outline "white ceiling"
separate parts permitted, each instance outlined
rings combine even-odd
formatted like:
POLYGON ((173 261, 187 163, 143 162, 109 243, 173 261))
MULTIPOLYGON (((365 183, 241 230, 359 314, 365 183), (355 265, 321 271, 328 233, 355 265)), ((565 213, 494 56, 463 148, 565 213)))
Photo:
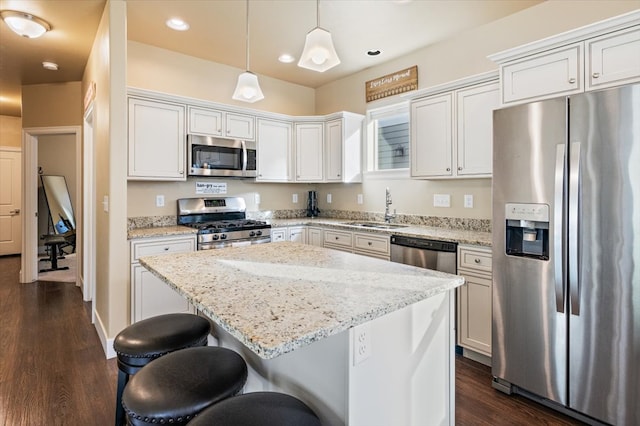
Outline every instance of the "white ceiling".
MULTIPOLYGON (((250 70, 255 73, 314 88, 369 67, 391 60, 474 27, 485 24, 539 3, 539 0, 319 0, 319 26, 331 32, 341 64, 325 73, 318 73, 297 67, 297 58, 302 50, 306 33, 316 27, 316 2, 312 0, 250 0, 250 70), (279 63, 277 59, 282 52, 296 56, 296 62, 288 64, 279 63), (375 57, 367 56, 366 51, 378 48, 382 53, 375 57)), ((50 22, 54 29, 39 39, 25 39, 13 34, 4 23, 0 23, 0 115, 20 115, 20 85, 82 80, 84 68, 106 0, 0 0, 0 10, 19 10, 31 13, 50 22), (47 71, 40 66, 44 60, 57 62, 61 68, 57 72, 47 71)), ((128 0, 127 5, 128 39, 243 69, 246 65, 245 32, 246 2, 242 0, 128 0), (177 32, 166 27, 164 22, 171 17, 178 17, 190 23, 190 31, 177 32)))

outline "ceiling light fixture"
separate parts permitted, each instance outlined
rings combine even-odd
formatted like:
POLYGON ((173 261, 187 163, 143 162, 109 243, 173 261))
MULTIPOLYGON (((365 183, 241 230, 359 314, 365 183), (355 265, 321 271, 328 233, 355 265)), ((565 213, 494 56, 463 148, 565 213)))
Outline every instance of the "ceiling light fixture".
POLYGON ((306 37, 304 48, 297 66, 319 72, 323 72, 341 63, 333 45, 331 33, 319 27, 319 0, 316 0, 317 11, 317 24, 316 28, 309 32, 306 37))
POLYGON ((51 30, 51 25, 42 19, 30 14, 24 12, 8 10, 5 10, 0 12, 2 18, 12 31, 21 36, 28 38, 36 38, 51 30))
POLYGON ((42 63, 43 68, 44 68, 48 70, 57 71, 59 68, 58 64, 53 62, 47 61, 43 62, 42 63))
POLYGON ((171 18, 166 21, 166 25, 170 28, 177 31, 186 31, 191 27, 188 23, 183 20, 179 18, 171 18))
POLYGON ((239 75, 237 85, 231 99, 252 103, 264 99, 263 93, 259 85, 257 76, 253 73, 249 71, 249 0, 247 0, 246 3, 246 71, 239 75))
POLYGON ((279 56, 278 60, 282 63, 291 63, 295 61, 295 59, 292 55, 288 54, 283 54, 279 56))

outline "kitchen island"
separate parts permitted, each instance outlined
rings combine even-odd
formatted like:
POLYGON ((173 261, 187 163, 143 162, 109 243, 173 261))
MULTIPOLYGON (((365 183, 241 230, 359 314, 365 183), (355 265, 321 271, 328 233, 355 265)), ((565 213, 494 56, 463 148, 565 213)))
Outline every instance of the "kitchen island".
POLYGON ((461 277, 317 247, 286 242, 275 243, 171 255, 142 257, 140 263, 189 300, 203 314, 210 318, 219 344, 238 351, 249 364, 249 377, 245 391, 273 390, 293 394, 307 403, 327 425, 403 425, 454 424, 454 299, 452 290, 465 282, 461 277))

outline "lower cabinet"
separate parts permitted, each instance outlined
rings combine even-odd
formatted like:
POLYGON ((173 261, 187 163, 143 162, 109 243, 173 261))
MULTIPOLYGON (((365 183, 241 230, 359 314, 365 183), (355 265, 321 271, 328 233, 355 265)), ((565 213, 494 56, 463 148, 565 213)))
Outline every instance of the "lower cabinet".
POLYGON ((475 246, 458 246, 458 274, 465 277, 465 284, 458 289, 457 298, 457 344, 465 349, 465 355, 469 355, 468 350, 489 357, 491 356, 492 303, 492 285, 491 250, 485 247, 475 246))
POLYGON ((323 247, 323 229, 316 227, 307 227, 307 244, 316 246, 323 247))
POLYGON ((271 228, 271 242, 287 241, 298 242, 306 245, 306 239, 307 231, 306 226, 294 226, 290 227, 281 227, 271 228))
POLYGON ((195 308, 181 295, 168 285, 151 273, 139 263, 138 258, 146 256, 196 251, 196 235, 187 236, 137 239, 131 241, 131 323, 155 316, 170 313, 195 313, 195 308))
POLYGON ((390 260, 390 236, 386 235, 379 235, 371 233, 364 233, 344 231, 330 230, 326 229, 324 232, 324 247, 382 259, 385 260, 390 260))

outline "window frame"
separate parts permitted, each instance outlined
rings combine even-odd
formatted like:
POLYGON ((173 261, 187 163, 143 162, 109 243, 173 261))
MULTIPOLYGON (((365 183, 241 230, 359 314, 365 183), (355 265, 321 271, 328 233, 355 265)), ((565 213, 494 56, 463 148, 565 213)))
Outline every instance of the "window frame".
POLYGON ((406 114, 410 126, 410 109, 409 101, 402 102, 368 110, 366 114, 365 135, 366 133, 365 160, 366 158, 364 174, 367 179, 402 179, 410 177, 410 167, 380 170, 377 169, 378 160, 377 137, 378 132, 377 121, 382 118, 406 114))

